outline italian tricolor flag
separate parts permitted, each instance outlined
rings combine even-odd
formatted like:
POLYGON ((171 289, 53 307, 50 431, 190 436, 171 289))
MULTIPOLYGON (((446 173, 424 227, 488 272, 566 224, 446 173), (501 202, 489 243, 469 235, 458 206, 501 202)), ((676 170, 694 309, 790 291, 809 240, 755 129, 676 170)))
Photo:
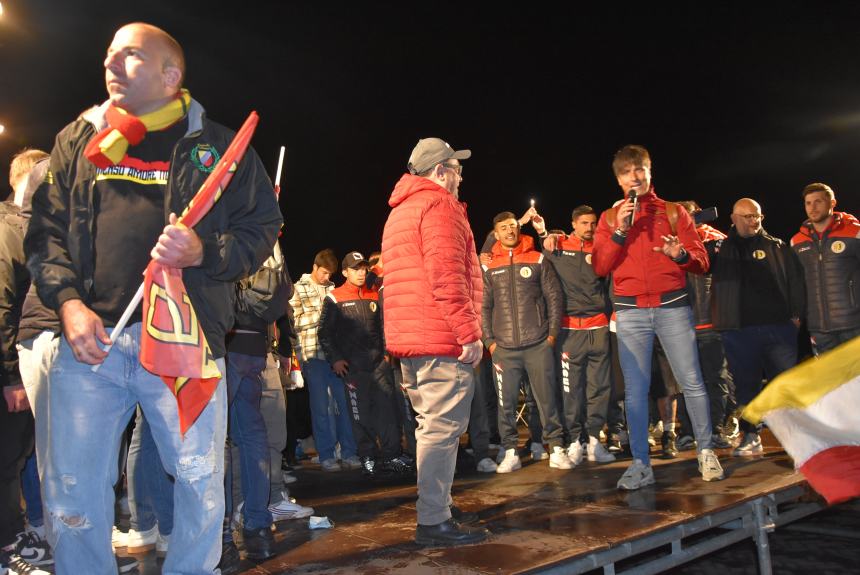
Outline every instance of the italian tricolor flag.
POLYGON ((832 505, 860 495, 860 336, 819 357, 808 361, 782 374, 771 382, 744 410, 743 417, 754 424, 764 421, 794 460, 796 468, 800 470, 811 486, 832 505))

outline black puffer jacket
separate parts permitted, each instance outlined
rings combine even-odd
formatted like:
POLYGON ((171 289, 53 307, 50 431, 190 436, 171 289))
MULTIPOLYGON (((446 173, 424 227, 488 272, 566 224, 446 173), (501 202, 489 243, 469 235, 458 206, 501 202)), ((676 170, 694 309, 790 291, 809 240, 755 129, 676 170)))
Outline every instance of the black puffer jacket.
POLYGON ((498 241, 493 248, 493 259, 484 273, 484 297, 482 306, 483 340, 488 349, 493 343, 507 349, 518 349, 539 343, 549 336, 558 337, 563 309, 563 298, 562 291, 556 272, 542 254, 533 249, 533 240, 527 236, 521 236, 520 243, 512 250, 504 249, 498 241))
MULTIPOLYGON (((49 177, 33 196, 33 211, 25 240, 28 267, 41 300, 55 312, 68 299, 80 299, 87 304, 93 284, 94 262, 94 191, 96 168, 84 155, 84 148, 96 132, 106 127, 104 104, 86 112, 58 134, 51 156, 49 177)), ((194 228, 205 248, 201 266, 182 269, 183 281, 215 358, 225 356, 225 335, 233 327, 235 292, 234 283, 257 269, 271 253, 282 219, 272 185, 257 154, 249 147, 229 186, 212 208, 194 228)), ((191 161, 197 145, 210 147, 223 154, 234 137, 234 132, 205 118, 203 107, 193 99, 188 114, 188 133, 174 145, 164 205, 166 226, 169 212, 181 214, 208 176, 191 161)))
POLYGON ((860 327, 860 222, 850 214, 835 212, 830 226, 820 236, 807 221, 792 239, 791 244, 804 269, 808 299, 807 314, 807 323, 809 331, 825 333, 860 327))
POLYGON ((347 282, 334 289, 325 298, 320 318, 318 338, 326 358, 332 365, 341 360, 347 360, 351 371, 373 372, 383 360, 384 356, 380 308, 376 289, 360 288, 347 282))

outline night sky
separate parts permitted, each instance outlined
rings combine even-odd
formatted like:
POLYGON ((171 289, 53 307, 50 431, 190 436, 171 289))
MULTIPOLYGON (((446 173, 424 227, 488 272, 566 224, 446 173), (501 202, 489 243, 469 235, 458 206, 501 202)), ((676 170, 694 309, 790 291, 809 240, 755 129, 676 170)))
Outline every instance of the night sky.
MULTIPOLYGON (((564 3, 531 2, 504 9, 498 3, 322 2, 237 2, 224 11, 213 2, 6 0, 0 28, 0 119, 7 131, 0 138, 0 162, 5 173, 12 154, 25 145, 50 149, 56 132, 87 107, 106 99, 101 62, 114 31, 125 22, 146 21, 168 30, 184 46, 188 63, 187 86, 213 119, 237 129, 252 109, 262 116, 253 144, 273 176, 280 144, 287 147, 281 204, 286 219, 285 246, 292 276, 308 271, 315 251, 332 246, 340 257, 353 248, 367 252, 378 248, 393 185, 403 173, 411 149, 420 137, 439 136, 458 148, 471 148, 461 189, 477 237, 485 235, 495 214, 506 209, 522 214, 532 197, 551 226, 568 228, 571 209, 584 202, 602 211, 621 195, 609 166, 614 152, 626 143, 644 144, 652 153, 655 188, 664 199, 696 199, 703 206, 716 205, 722 215, 716 226, 727 230, 732 202, 745 195, 761 201, 768 231, 787 240, 805 216, 799 191, 813 180, 831 184, 844 211, 860 213, 858 154, 860 139, 860 4, 852 2, 624 3, 564 3)), ((0 196, 9 191, 4 175, 0 196)))

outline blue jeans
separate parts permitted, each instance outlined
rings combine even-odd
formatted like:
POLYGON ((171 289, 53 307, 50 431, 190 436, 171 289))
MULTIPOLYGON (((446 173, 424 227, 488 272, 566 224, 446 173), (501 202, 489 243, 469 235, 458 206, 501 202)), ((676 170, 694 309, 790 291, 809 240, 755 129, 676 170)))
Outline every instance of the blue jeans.
POLYGON ((35 449, 27 459, 25 465, 21 478, 21 490, 26 503, 26 515, 28 524, 32 527, 40 527, 44 524, 42 500, 40 492, 40 483, 37 466, 37 457, 35 449))
POLYGON ((157 524, 161 535, 170 535, 173 528, 173 498, 174 494, 173 481, 164 468, 149 424, 139 407, 128 451, 127 471, 130 517, 130 528, 139 532, 147 531, 157 524))
POLYGON ((617 311, 617 337, 619 348, 619 358, 625 381, 625 403, 631 449, 634 459, 639 459, 649 466, 648 423, 648 398, 651 376, 651 364, 654 336, 658 337, 668 359, 675 377, 682 389, 699 451, 713 448, 711 422, 709 412, 709 399, 704 385, 700 367, 692 313, 690 306, 673 308, 644 308, 622 309, 617 311))
MULTIPOLYGON (((238 448, 241 477, 241 489, 243 501, 243 520, 245 529, 254 530, 271 527, 272 516, 268 509, 270 482, 269 470, 270 464, 266 426, 261 413, 262 373, 266 366, 266 358, 232 352, 227 353, 227 380, 229 403, 229 439, 238 448)), ((232 488, 232 472, 228 470, 225 483, 226 511, 228 518, 233 511, 232 488)), ((238 462, 228 461, 229 470, 238 462)))
POLYGON ((321 461, 334 458, 335 444, 339 442, 341 447, 341 458, 346 459, 356 455, 357 449, 352 430, 351 409, 347 404, 344 382, 332 370, 328 362, 320 359, 308 359, 304 364, 304 376, 309 393, 313 433, 316 447, 321 461), (329 396, 333 399, 337 409, 336 414, 331 411, 329 396), (334 420, 334 434, 331 424, 334 420))
MULTIPOLYGON (((176 478, 174 490, 175 518, 170 547, 163 566, 163 574, 212 575, 221 556, 221 531, 224 514, 223 485, 223 457, 227 423, 227 404, 223 378, 209 403, 183 438, 180 434, 176 399, 161 378, 146 371, 139 363, 141 323, 135 323, 124 330, 96 374, 89 365, 77 362, 64 337, 49 374, 47 459, 42 463, 44 503, 51 518, 50 538, 58 574, 116 575, 116 565, 111 545, 115 495, 113 487, 118 475, 117 459, 121 436, 138 403, 146 416, 166 471, 176 478)), ((218 359, 218 367, 224 373, 224 359, 218 359)))
MULTIPOLYGON (((762 390, 762 376, 770 380, 797 363, 797 328, 789 320, 781 323, 745 327, 740 329, 721 332, 723 344, 729 369, 732 375, 736 391, 736 399, 738 406, 746 406, 762 390)), ((740 425, 744 432, 753 431, 758 427, 742 419, 740 425)))

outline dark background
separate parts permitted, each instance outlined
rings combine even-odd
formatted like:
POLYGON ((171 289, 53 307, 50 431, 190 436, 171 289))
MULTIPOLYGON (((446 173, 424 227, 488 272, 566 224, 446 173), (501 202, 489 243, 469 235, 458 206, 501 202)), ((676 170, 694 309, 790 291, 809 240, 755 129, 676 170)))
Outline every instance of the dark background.
MULTIPOLYGON (((281 206, 286 218, 285 247, 293 277, 309 270, 315 251, 332 246, 340 256, 353 249, 369 252, 379 247, 390 191, 403 172, 412 147, 420 137, 440 136, 457 148, 472 148, 461 187, 477 237, 484 235, 497 211, 524 212, 531 197, 552 226, 568 228, 571 209, 584 202, 602 211, 621 195, 610 169, 612 154, 625 143, 640 143, 652 152, 655 189, 666 199, 691 199, 720 208, 718 227, 727 230, 732 203, 744 195, 761 201, 768 231, 787 240, 805 217, 799 192, 810 182, 823 181, 835 188, 842 210, 860 213, 857 146, 860 142, 859 5, 853 2, 618 3, 602 8, 593 3, 524 3, 503 9, 498 3, 324 2, 239 2, 230 4, 157 0, 135 2, 6 0, 0 27, 0 119, 7 129, 0 139, 0 164, 5 172, 12 154, 25 145, 50 149, 55 133, 84 109, 106 99, 101 62, 116 28, 131 21, 146 21, 167 29, 185 47, 188 64, 187 86, 213 119, 237 129, 253 108, 262 116, 253 144, 273 176, 280 144, 287 147, 281 206)), ((10 190, 4 176, 0 196, 10 190)))

